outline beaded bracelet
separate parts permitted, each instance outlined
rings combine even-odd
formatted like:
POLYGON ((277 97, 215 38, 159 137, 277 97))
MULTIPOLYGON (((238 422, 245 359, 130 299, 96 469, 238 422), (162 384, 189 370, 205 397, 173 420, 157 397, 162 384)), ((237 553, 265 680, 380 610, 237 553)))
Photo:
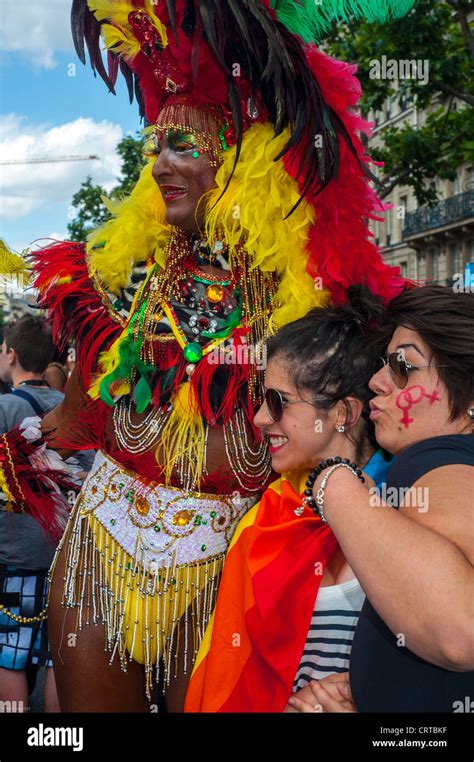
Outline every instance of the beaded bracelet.
POLYGON ((365 481, 364 477, 358 474, 355 469, 352 468, 351 464, 347 464, 342 462, 332 466, 324 477, 318 490, 316 496, 316 503, 317 507, 316 512, 324 523, 328 524, 324 511, 324 496, 327 483, 332 473, 339 468, 346 468, 356 475, 363 484, 365 481))
MULTIPOLYGON (((324 459, 318 466, 309 473, 305 486, 303 501, 301 506, 297 507, 294 511, 295 515, 301 516, 306 505, 312 509, 315 514, 320 516, 327 523, 325 518, 321 516, 319 505, 313 495, 313 487, 316 480, 323 470, 332 467, 344 466, 350 469, 358 478, 363 484, 366 480, 362 475, 362 471, 355 463, 351 463, 348 458, 337 457, 324 459)), ((329 473, 325 479, 326 485, 329 473)), ((330 473, 335 469, 333 467, 330 473)))

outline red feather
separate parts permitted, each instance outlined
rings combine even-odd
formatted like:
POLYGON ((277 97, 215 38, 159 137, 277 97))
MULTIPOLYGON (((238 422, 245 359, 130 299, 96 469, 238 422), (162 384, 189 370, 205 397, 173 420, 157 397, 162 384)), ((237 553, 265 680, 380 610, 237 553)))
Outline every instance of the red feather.
MULTIPOLYGON (((324 286, 330 290, 334 303, 347 301, 347 291, 351 285, 363 282, 375 293, 388 301, 401 291, 405 283, 400 275, 398 267, 391 267, 385 264, 378 249, 370 239, 371 235, 367 227, 367 219, 381 219, 374 215, 374 210, 381 214, 387 207, 377 197, 357 161, 357 157, 368 163, 359 135, 362 131, 370 135, 370 124, 353 111, 360 95, 360 83, 354 75, 357 67, 331 58, 313 46, 308 46, 307 51, 308 62, 319 84, 324 98, 342 120, 352 140, 357 156, 352 153, 346 143, 340 138, 340 154, 339 174, 320 194, 309 199, 315 207, 317 220, 309 235, 307 271, 312 278, 321 277, 324 286)), ((285 168, 294 179, 298 180, 298 154, 294 152, 284 157, 285 168)))

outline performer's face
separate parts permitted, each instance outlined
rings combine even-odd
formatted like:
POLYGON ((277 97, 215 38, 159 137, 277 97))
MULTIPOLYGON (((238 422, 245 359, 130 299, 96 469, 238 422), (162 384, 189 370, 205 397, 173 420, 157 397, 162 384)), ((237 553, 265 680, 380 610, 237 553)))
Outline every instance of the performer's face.
POLYGON ((152 172, 153 176, 159 187, 166 205, 166 220, 168 224, 179 227, 189 232, 198 232, 203 229, 205 209, 204 194, 216 186, 215 181, 216 168, 212 166, 210 157, 199 144, 195 136, 171 129, 164 133, 157 133, 155 137, 157 155, 152 172))

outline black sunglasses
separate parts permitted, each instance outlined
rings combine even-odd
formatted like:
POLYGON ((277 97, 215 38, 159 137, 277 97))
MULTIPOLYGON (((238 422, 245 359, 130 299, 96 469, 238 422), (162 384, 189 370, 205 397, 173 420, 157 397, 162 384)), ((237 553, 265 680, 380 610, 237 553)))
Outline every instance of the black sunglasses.
POLYGON ((302 403, 311 404, 316 404, 325 401, 323 397, 313 401, 303 400, 285 400, 279 390, 272 388, 268 389, 265 389, 264 397, 270 416, 275 423, 278 423, 283 418, 284 409, 286 405, 302 403))
POLYGON ((408 362, 404 356, 403 352, 398 350, 380 358, 374 372, 377 372, 387 365, 388 365, 391 377, 398 388, 403 389, 406 387, 409 378, 409 374, 413 371, 419 370, 423 368, 434 367, 448 367, 446 366, 420 365, 416 366, 408 362))

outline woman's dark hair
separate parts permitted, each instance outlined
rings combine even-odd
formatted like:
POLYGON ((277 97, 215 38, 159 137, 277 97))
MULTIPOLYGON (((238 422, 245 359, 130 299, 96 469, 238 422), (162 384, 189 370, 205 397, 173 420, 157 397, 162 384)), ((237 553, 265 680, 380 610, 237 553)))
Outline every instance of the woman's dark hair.
POLYGON ((416 331, 430 349, 431 355, 430 361, 437 366, 438 375, 447 389, 450 409, 450 419, 454 420, 468 410, 474 399, 474 294, 469 292, 456 292, 449 286, 429 285, 407 290, 392 300, 388 306, 387 312, 391 333, 399 326, 416 331))
MULTIPOLYGON (((347 304, 312 310, 304 317, 285 326, 267 341, 267 360, 277 356, 287 367, 296 389, 309 391, 312 398, 318 398, 318 407, 327 411, 350 395, 360 400, 363 406, 362 417, 366 424, 356 445, 358 459, 362 457, 364 440, 368 437, 372 445, 377 446, 373 425, 369 417, 369 399, 373 396, 369 390, 368 383, 374 371, 375 363, 385 347, 387 334, 386 321, 386 309, 381 300, 364 286, 359 285, 349 288, 347 304), (325 401, 319 402, 319 397, 323 397, 325 401)), ((346 401, 347 416, 351 414, 346 401)))

